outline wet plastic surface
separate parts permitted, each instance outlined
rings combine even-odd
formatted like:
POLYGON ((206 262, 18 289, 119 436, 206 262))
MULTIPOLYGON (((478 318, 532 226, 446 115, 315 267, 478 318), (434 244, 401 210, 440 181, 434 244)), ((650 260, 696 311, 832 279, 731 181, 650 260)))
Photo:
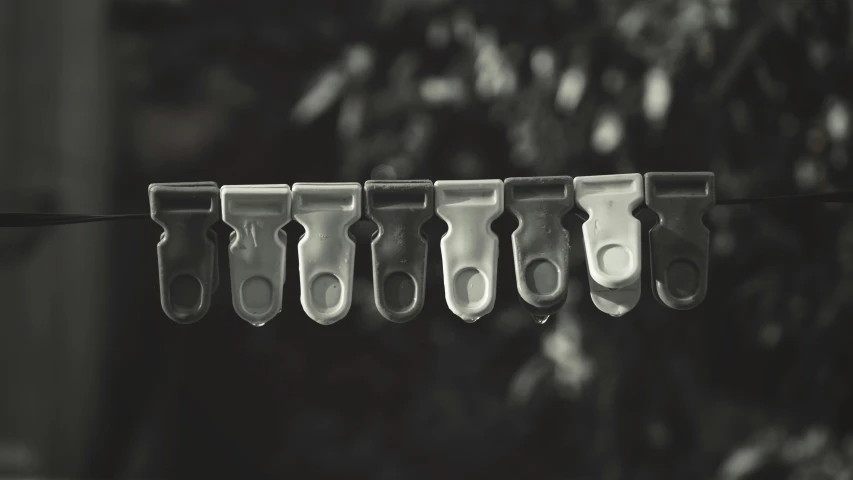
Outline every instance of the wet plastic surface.
POLYGON ((362 189, 359 183, 295 183, 293 189, 292 218, 304 226, 305 232, 298 244, 301 303, 306 314, 315 321, 323 325, 333 324, 346 316, 351 306, 355 251, 356 246, 348 231, 349 227, 361 217, 362 207, 362 189))
POLYGON ((425 300, 426 278, 427 242, 421 232, 422 225, 434 215, 434 194, 432 181, 427 180, 405 181, 369 181, 365 183, 365 215, 377 224, 378 229, 371 244, 373 263, 373 276, 375 304, 381 315, 388 320, 400 323, 410 321, 421 312, 425 300))
POLYGON ((645 187, 646 205, 659 216, 660 222, 649 231, 650 258, 653 293, 658 302, 673 309, 682 310, 692 309, 699 305, 705 297, 707 289, 710 242, 710 232, 701 219, 715 204, 715 175, 709 172, 681 172, 677 173, 651 172, 645 175, 645 187))
POLYGON ((291 191, 288 185, 261 185, 233 186, 229 185, 221 188, 222 220, 234 229, 230 236, 229 249, 229 259, 232 299, 235 310, 241 318, 256 326, 264 325, 281 311, 285 271, 287 236, 282 229, 291 219, 291 191))
POLYGON ((644 200, 642 174, 621 174, 615 175, 576 177, 574 181, 576 203, 589 214, 589 218, 582 226, 591 297, 597 308, 613 316, 622 316, 636 306, 641 296, 641 223, 632 213, 644 200))
POLYGON ((505 206, 519 219, 519 225, 512 235, 512 241, 517 287, 521 302, 530 313, 539 316, 547 316, 556 312, 567 298, 570 243, 569 232, 562 227, 561 219, 574 207, 574 191, 572 177, 564 176, 542 177, 508 178, 504 181, 505 189, 505 206))
POLYGON ((441 240, 441 250, 446 302, 451 311, 465 321, 471 323, 489 313, 494 308, 497 276, 498 238, 490 228, 491 223, 504 211, 503 184, 502 180, 467 180, 463 181, 435 181, 435 196, 436 212, 448 225, 448 230, 441 240))
POLYGON ((157 246, 161 305, 165 314, 173 321, 184 324, 194 323, 204 317, 210 307, 212 294, 219 286, 218 239, 210 227, 220 219, 219 188, 215 182, 187 182, 183 183, 151 184, 148 189, 151 218, 165 229, 157 246))

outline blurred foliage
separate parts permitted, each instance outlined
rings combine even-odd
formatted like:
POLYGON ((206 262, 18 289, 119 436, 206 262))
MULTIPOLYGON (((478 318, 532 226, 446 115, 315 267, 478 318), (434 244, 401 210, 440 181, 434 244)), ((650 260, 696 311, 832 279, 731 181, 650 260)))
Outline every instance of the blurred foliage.
MULTIPOLYGON (((573 249, 573 293, 565 309, 544 327, 537 327, 515 302, 511 257, 502 236, 500 299, 493 313, 471 326, 452 318, 443 303, 437 239, 432 239, 427 307, 422 317, 404 326, 389 325, 374 312, 367 256, 362 255, 350 317, 331 329, 310 325, 291 290, 286 312, 262 330, 246 331, 221 291, 213 317, 180 333, 157 313, 150 254, 120 268, 142 279, 118 301, 135 309, 121 328, 130 352, 119 352, 110 377, 121 400, 114 408, 102 474, 275 478, 283 476, 381 478, 699 479, 851 478, 853 474, 853 314, 853 212, 841 205, 717 207, 707 219, 713 233, 710 294, 702 307, 689 313, 665 310, 647 292, 634 313, 614 320, 596 311, 586 293, 582 248, 573 249), (149 410, 138 428, 125 423, 149 410)), ((371 178, 503 178, 508 176, 709 170, 716 173, 719 198, 852 188, 849 160, 853 4, 839 0, 612 0, 490 1, 408 0, 279 2, 272 0, 113 0, 112 17, 122 160, 117 198, 128 208, 145 209, 143 191, 148 181, 213 180, 230 184, 309 181, 361 181, 371 178)), ((153 252, 153 236, 132 231, 123 241, 153 252)), ((567 219, 576 246, 579 226, 567 219)), ((511 231, 507 219, 496 230, 511 231)))

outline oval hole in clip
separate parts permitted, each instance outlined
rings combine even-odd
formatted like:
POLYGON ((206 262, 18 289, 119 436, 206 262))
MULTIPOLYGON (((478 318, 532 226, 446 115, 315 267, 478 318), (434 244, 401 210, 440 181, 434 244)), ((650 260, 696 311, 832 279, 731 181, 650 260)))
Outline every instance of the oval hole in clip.
POLYGON ((335 275, 328 273, 321 273, 314 278, 311 283, 311 296, 314 306, 320 313, 327 314, 335 311, 340 308, 343 299, 342 284, 341 280, 335 275))
POLYGON ((630 250, 619 244, 611 244, 603 246, 599 249, 596 256, 599 268, 604 274, 616 277, 623 277, 629 274, 633 270, 634 260, 630 250))
POLYGON ((694 263, 686 260, 676 260, 669 265, 665 271, 666 279, 666 284, 671 295, 680 300, 685 300, 690 298, 698 293, 700 288, 700 275, 699 270, 694 263))
POLYGON ((545 296, 554 294, 558 287, 558 282, 559 270, 551 261, 544 259, 535 259, 525 268, 525 278, 528 289, 535 294, 545 296))
POLYGON ((202 301, 202 284, 196 277, 186 274, 179 274, 171 280, 169 287, 169 297, 172 308, 179 314, 190 314, 196 312, 201 305, 202 301))
POLYGON ((243 308, 254 315, 261 315, 269 311, 273 304, 273 288, 272 284, 267 278, 260 276, 254 276, 245 280, 240 288, 241 300, 243 308))
POLYGON ((409 274, 402 272, 394 272, 385 277, 383 288, 383 292, 386 307, 395 313, 400 314, 408 311, 413 307, 416 300, 416 290, 414 278, 409 274))
POLYGON ((464 308, 475 308, 485 300, 487 288, 486 278, 478 269, 469 267, 461 270, 456 275, 454 281, 454 292, 458 303, 464 308))

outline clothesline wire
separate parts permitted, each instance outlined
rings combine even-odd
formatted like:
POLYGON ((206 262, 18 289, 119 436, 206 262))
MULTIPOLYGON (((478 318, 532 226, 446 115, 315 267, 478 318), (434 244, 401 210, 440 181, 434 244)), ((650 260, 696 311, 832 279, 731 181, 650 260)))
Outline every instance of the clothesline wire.
MULTIPOLYGON (((112 214, 91 215, 79 214, 39 213, 0 213, 0 227, 35 227, 65 225, 96 222, 150 219, 150 213, 112 214)), ((717 201, 714 206, 727 206, 784 203, 853 203, 853 191, 840 191, 825 193, 755 197, 723 199, 717 201)), ((577 216, 585 220, 587 218, 580 212, 576 212, 577 216)))

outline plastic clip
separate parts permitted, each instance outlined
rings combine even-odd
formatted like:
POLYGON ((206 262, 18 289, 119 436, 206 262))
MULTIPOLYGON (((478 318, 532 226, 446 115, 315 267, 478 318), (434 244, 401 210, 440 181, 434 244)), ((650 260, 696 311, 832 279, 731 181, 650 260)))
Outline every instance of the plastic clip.
POLYGON ((152 184, 148 188, 151 218, 163 228, 157 248, 160 292, 162 309, 169 318, 178 323, 185 324, 193 323, 204 317, 210 307, 212 295, 219 283, 218 247, 217 237, 211 227, 219 218, 219 188, 215 182, 174 183, 152 184))
POLYGON ((644 200, 642 174, 620 174, 614 175, 579 177, 574 178, 576 203, 589 214, 589 218, 582 226, 587 263, 591 298, 598 309, 615 317, 623 315, 635 307, 641 297, 641 223, 632 213, 644 200))
POLYGON ((441 249, 446 301, 451 311, 465 321, 472 323, 493 310, 495 300, 498 251, 498 238, 490 229, 491 223, 500 216, 504 208, 502 180, 471 180, 467 181, 435 181, 435 196, 436 214, 448 224, 449 229, 440 241, 441 249))
POLYGON ((562 227, 561 219, 574 207, 574 191, 571 176, 554 176, 552 177, 508 178, 504 181, 506 206, 519 219, 519 225, 512 235, 512 240, 517 287, 522 303, 538 322, 542 323, 562 306, 566 299, 568 290, 567 285, 570 245, 569 232, 562 227))
POLYGON ((658 215, 661 221, 649 231, 650 259, 655 298, 663 305, 679 310, 693 309, 703 301, 707 290, 710 238, 710 232, 701 219, 715 204, 715 175, 709 172, 670 173, 653 172, 645 174, 646 205, 658 215))
POLYGON ((306 314, 319 324, 330 325, 345 317, 351 307, 355 249, 355 242, 347 230, 362 216, 361 185, 357 183, 295 183, 293 187, 292 218, 304 226, 305 231, 298 244, 299 267, 301 290, 301 303, 306 314))
POLYGON ((422 226, 434 213, 433 184, 428 179, 407 181, 369 181, 365 182, 366 215, 379 226, 371 244, 373 260, 374 296, 377 309, 388 320, 399 323, 406 322, 418 315, 423 308, 425 296, 426 276, 427 242, 420 230, 422 226))
POLYGON ((290 221, 291 191, 288 185, 255 185, 239 186, 227 185, 220 188, 223 221, 234 229, 229 236, 229 254, 232 300, 236 313, 252 325, 261 326, 277 315, 282 309, 283 286, 285 282, 285 268, 287 237, 282 228, 290 221))

